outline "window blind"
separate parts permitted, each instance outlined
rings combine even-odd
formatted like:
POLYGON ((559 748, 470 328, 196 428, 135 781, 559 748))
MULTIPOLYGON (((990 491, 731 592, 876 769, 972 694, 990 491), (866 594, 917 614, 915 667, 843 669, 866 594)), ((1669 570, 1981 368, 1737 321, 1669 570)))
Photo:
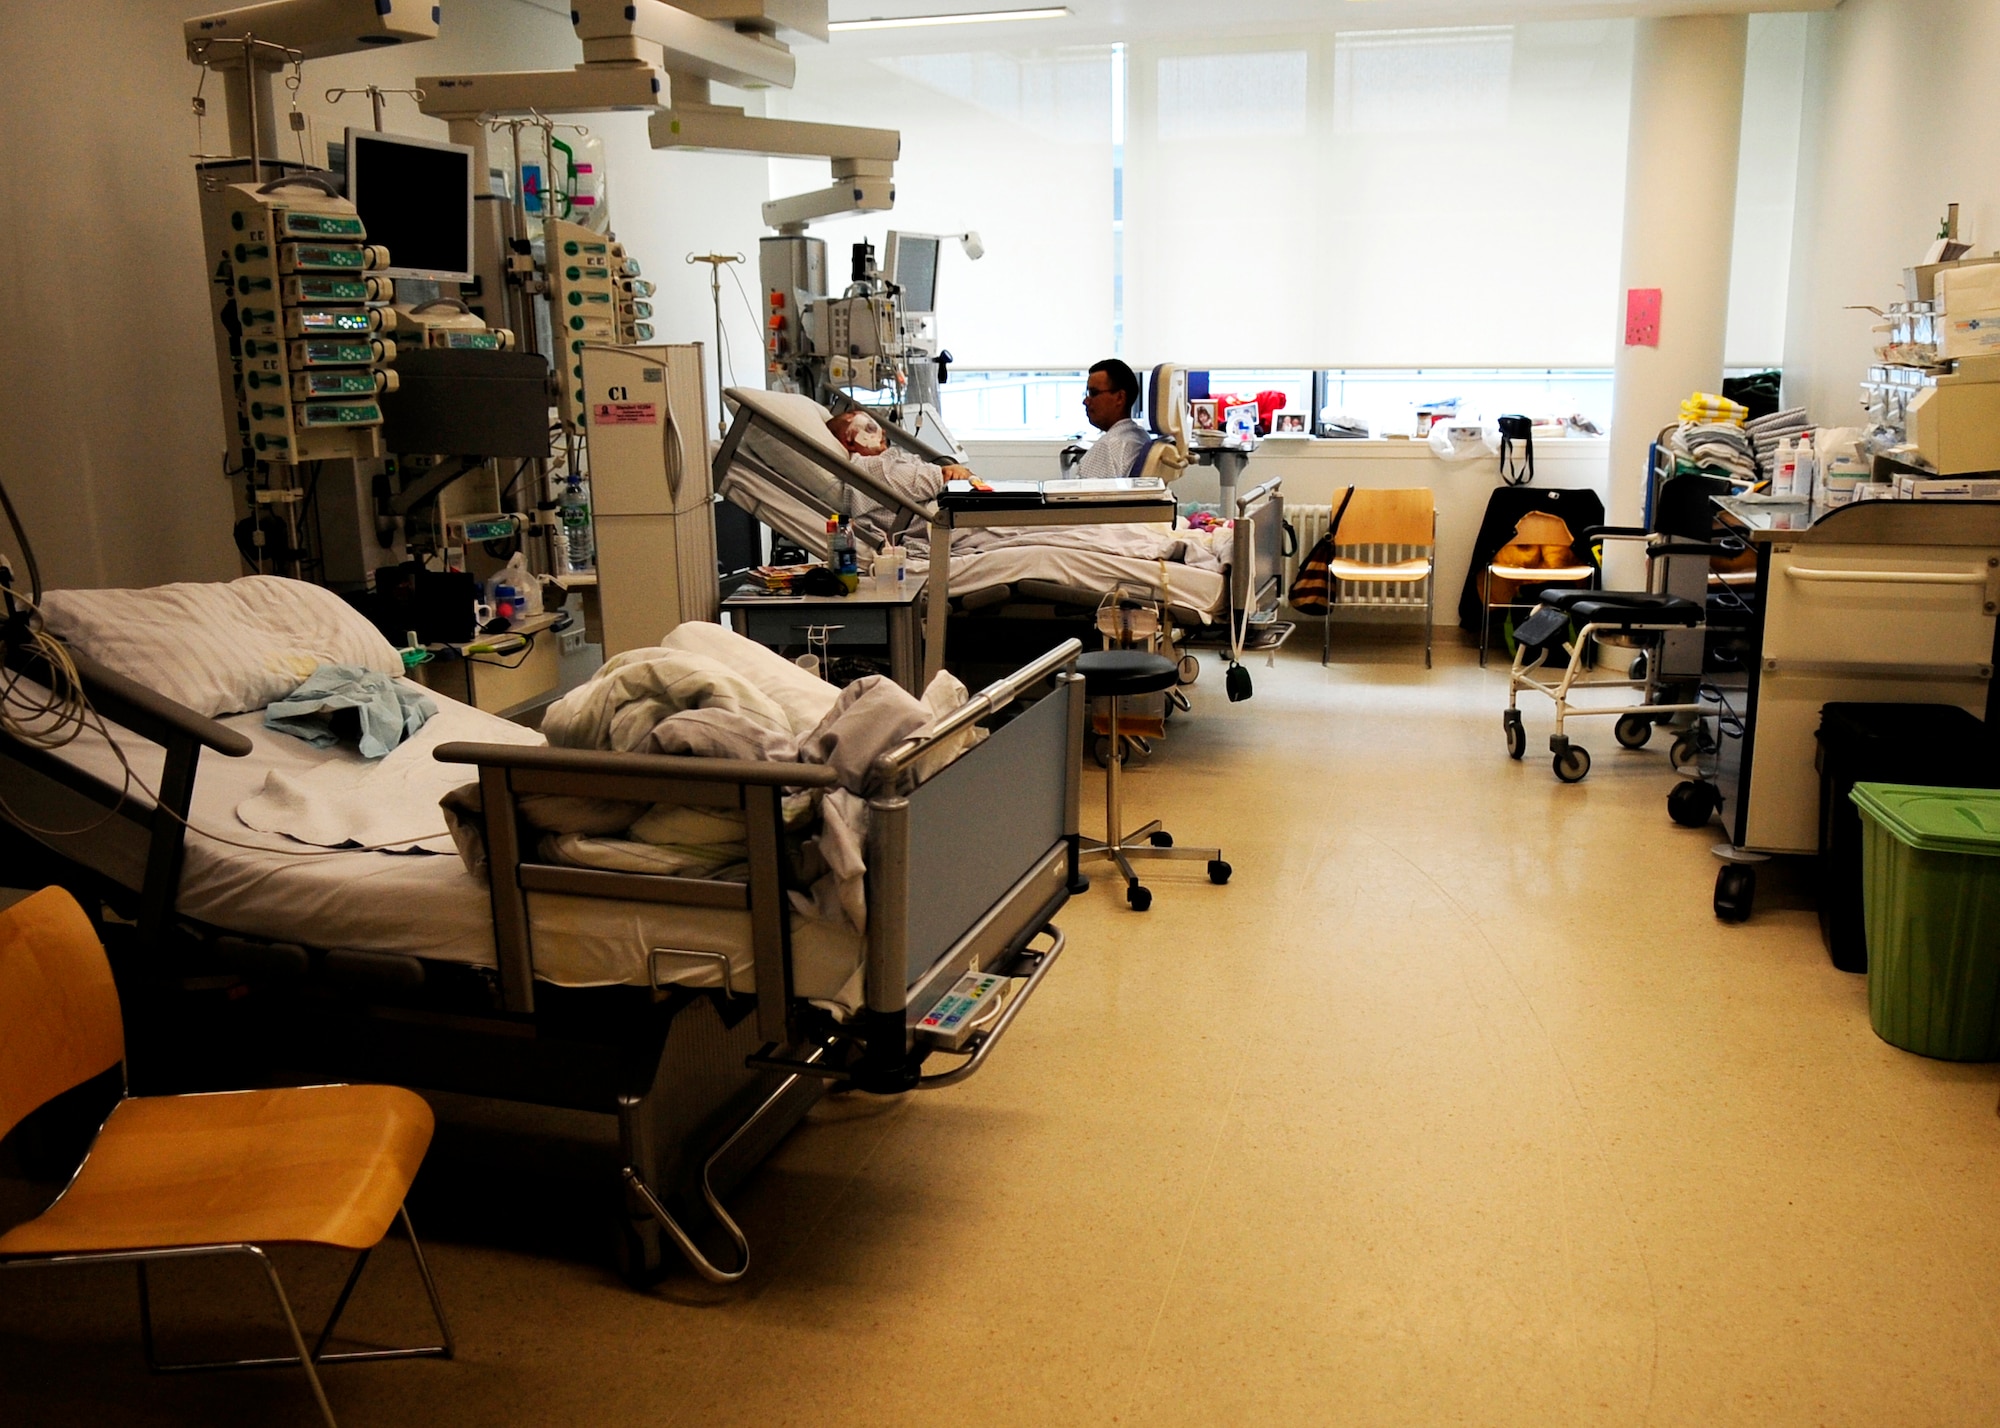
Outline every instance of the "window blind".
POLYGON ((1129 51, 1124 306, 1128 351, 1140 360, 1264 366, 1598 366, 1610 364, 1614 342, 1633 25, 1600 21, 1310 35, 1221 45, 1209 38, 1134 44, 1129 51))
MULTIPOLYGON (((800 48, 796 88, 768 96, 772 116, 901 129, 894 212, 812 225, 810 232, 827 240, 831 280, 844 287, 852 243, 866 236, 879 250, 888 229, 941 233, 980 232, 986 256, 974 263, 953 243, 945 244, 938 281, 939 339, 968 368, 1083 367, 1107 354, 1112 342, 1113 284, 1112 50, 1107 48, 862 56, 837 41, 832 46, 800 48)), ((821 188, 828 182, 825 163, 773 160, 770 191, 778 196, 821 188)))

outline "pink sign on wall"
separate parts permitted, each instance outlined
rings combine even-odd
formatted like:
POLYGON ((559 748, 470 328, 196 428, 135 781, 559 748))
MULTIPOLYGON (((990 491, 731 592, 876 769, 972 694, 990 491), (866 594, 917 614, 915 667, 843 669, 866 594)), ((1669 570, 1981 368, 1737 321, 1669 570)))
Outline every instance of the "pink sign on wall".
POLYGON ((1659 289, 1634 289, 1628 291, 1625 345, 1659 347, 1663 292, 1659 289))

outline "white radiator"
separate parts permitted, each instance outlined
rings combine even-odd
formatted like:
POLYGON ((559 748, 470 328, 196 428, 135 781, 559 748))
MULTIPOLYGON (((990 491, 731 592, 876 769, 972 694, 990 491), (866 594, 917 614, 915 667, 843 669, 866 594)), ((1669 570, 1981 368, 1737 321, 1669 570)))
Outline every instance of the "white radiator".
MULTIPOLYGON (((1406 584, 1343 581, 1339 582, 1337 606, 1360 607, 1426 607, 1428 596, 1425 581, 1406 584)), ((1331 505, 1295 505, 1286 503, 1285 518, 1298 534, 1298 551, 1287 563, 1287 592, 1300 567, 1317 543, 1326 536, 1332 515, 1331 505)), ((1426 554, 1425 547, 1377 544, 1353 545, 1342 543, 1335 548, 1341 558, 1379 563, 1388 563, 1421 559, 1426 554)))

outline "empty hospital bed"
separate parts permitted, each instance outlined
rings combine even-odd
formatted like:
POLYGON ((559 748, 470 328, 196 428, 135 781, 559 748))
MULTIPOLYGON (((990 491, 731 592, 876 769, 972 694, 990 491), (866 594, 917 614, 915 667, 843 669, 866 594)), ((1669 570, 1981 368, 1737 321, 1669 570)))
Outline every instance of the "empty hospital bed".
MULTIPOLYGON (((52 751, 0 734, 0 835, 17 875, 62 884, 130 929, 130 973, 161 988, 224 975, 240 982, 287 1075, 367 1079, 603 1113, 616 1118, 622 1168, 621 1269, 636 1282, 658 1276, 671 1243, 707 1278, 728 1283, 747 1268, 749 1245, 720 1201, 831 1084, 889 1093, 954 1084, 978 1070, 1056 961, 1064 940, 1051 921, 1077 879, 1078 782, 1084 703, 1072 645, 1033 662, 882 755, 868 811, 865 934, 793 910, 782 791, 831 784, 822 766, 553 749, 520 727, 434 694, 440 714, 372 773, 351 749, 319 750, 265 727, 261 711, 211 719, 131 677, 129 647, 95 660, 86 640, 70 649, 102 728, 52 751), (360 789, 406 751, 392 779, 435 787, 478 780, 489 874, 477 879, 458 856, 362 851, 306 852, 289 839, 244 828, 233 811, 275 775, 300 785, 360 789), (748 873, 742 882, 609 871, 551 862, 522 806, 548 794, 737 811, 747 826, 748 873), (991 1017, 968 1037, 924 1034, 917 1023, 968 973, 996 973, 991 1017), (924 759, 977 724, 991 735, 920 783, 924 759)), ((53 677, 31 652, 13 654, 13 674, 47 684, 53 677)))

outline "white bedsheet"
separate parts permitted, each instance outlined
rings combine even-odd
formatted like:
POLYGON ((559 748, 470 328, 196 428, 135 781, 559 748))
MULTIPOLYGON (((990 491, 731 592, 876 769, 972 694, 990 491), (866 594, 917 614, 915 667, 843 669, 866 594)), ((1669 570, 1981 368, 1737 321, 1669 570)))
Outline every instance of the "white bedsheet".
MULTIPOLYGON (((246 828, 234 812, 276 773, 295 784, 318 785, 337 764, 365 765, 355 751, 339 747, 322 750, 264 727, 261 711, 220 721, 251 739, 255 751, 241 760, 203 751, 189 821, 230 840, 230 845, 190 832, 177 907, 181 914, 224 930, 318 947, 393 952, 471 965, 496 966, 488 890, 453 853, 438 812, 435 836, 424 843, 445 853, 316 852, 284 836, 246 828)), ((531 893, 528 899, 537 977, 562 986, 650 985, 653 947, 726 953, 736 991, 755 990, 748 913, 531 893)), ((440 742, 540 743, 539 735, 438 694, 440 713, 417 737, 423 762, 405 768, 405 802, 473 780, 469 766, 437 764, 428 754, 440 742)), ((794 986, 799 995, 850 1009, 860 1000, 862 939, 839 926, 793 918, 794 986)), ((123 776, 116 756, 101 738, 87 734, 58 755, 116 787, 123 776)), ((659 979, 693 987, 722 987, 722 970, 712 959, 661 957, 659 979)), ((114 727, 140 780, 156 788, 163 758, 159 747, 114 727)), ((145 807, 152 801, 135 788, 131 797, 145 807)))

